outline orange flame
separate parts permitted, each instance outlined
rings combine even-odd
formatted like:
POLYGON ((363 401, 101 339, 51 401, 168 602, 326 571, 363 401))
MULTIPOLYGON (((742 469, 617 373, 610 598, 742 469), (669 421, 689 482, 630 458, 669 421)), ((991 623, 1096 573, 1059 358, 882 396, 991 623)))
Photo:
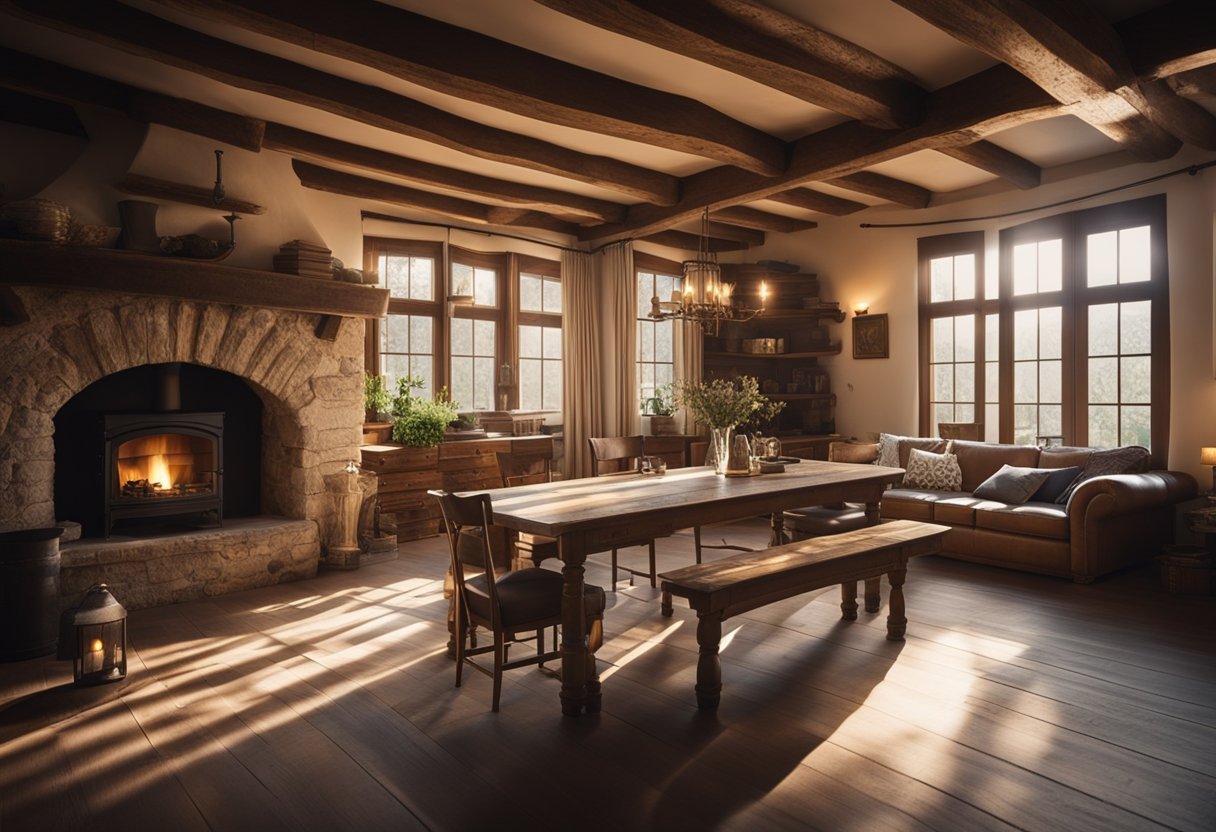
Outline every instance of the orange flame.
POLYGON ((123 443, 119 450, 117 462, 119 483, 143 480, 155 485, 158 490, 168 490, 180 484, 189 484, 196 481, 196 462, 199 450, 195 445, 192 437, 176 434, 160 434, 136 438, 123 443))

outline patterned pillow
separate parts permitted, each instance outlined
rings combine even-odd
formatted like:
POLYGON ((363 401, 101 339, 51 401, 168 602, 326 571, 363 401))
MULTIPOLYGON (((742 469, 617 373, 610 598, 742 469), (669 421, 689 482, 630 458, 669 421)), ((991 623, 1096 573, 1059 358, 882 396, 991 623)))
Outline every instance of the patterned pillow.
POLYGON ((878 441, 878 457, 875 463, 876 465, 889 467, 899 467, 898 456, 898 446, 899 440, 904 437, 884 433, 880 433, 878 441))
POLYGON ((949 453, 937 454, 913 448, 910 453, 903 484, 903 488, 914 488, 931 490, 958 491, 961 487, 962 475, 957 456, 949 453))
POLYGON ((1081 472, 1055 501, 1058 504, 1066 504, 1074 491, 1086 480, 1099 476, 1117 474, 1141 473, 1148 470, 1150 452, 1142 446, 1126 446, 1124 447, 1093 451, 1081 472))
POLYGON ((997 501, 1008 504, 1020 505, 1026 502, 1050 476, 1050 472, 1042 469, 1019 467, 1003 464, 1001 468, 973 490, 974 496, 984 499, 997 501))

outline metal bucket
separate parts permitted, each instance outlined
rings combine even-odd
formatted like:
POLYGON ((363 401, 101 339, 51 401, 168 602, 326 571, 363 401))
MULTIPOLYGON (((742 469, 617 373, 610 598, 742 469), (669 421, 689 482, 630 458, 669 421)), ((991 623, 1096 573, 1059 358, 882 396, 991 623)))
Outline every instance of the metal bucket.
POLYGON ((59 586, 60 564, 59 538, 64 529, 52 527, 0 533, 0 662, 19 661, 55 652, 59 636, 59 586))

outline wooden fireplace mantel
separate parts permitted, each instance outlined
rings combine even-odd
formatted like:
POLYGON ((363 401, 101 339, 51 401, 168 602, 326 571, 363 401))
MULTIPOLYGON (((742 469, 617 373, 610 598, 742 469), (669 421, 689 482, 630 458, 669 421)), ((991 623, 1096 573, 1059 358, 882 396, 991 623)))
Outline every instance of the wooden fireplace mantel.
POLYGON ((230 266, 219 263, 118 250, 0 239, 0 325, 13 325, 29 319, 20 298, 8 288, 15 285, 42 286, 117 292, 266 308, 339 317, 378 318, 387 314, 388 289, 304 276, 230 266))

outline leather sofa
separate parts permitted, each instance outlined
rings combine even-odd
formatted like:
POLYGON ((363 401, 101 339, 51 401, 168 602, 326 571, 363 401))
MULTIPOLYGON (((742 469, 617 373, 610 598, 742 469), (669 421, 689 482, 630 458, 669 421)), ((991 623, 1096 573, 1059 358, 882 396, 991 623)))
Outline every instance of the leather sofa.
MULTIPOLYGON (((957 457, 963 480, 957 492, 898 486, 887 491, 881 502, 881 518, 918 520, 951 526, 943 545, 943 555, 981 563, 1071 578, 1077 583, 1088 583, 1105 574, 1150 560, 1173 538, 1175 504, 1197 496, 1197 481, 1187 473, 1159 470, 1093 476, 1077 484, 1065 503, 1027 501, 1016 505, 975 496, 972 492, 1005 465, 1023 468, 1054 469, 1085 465, 1097 449, 1036 447, 955 440, 948 447, 957 457)), ((797 537, 800 520, 804 537, 824 522, 831 510, 820 509, 786 513, 787 525, 797 537)), ((948 448, 945 440, 903 439, 899 443, 899 465, 906 468, 912 447, 940 453, 948 448)), ((853 462, 875 461, 880 447, 876 444, 854 444, 848 455, 853 462)))

